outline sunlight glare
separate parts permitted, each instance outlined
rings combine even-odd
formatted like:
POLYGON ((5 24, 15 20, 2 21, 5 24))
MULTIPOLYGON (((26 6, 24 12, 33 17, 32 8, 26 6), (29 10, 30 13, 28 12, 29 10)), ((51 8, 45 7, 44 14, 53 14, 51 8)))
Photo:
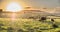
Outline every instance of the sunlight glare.
POLYGON ((18 3, 14 2, 12 2, 8 4, 6 10, 7 11, 13 12, 17 12, 22 10, 22 5, 21 7, 18 3))

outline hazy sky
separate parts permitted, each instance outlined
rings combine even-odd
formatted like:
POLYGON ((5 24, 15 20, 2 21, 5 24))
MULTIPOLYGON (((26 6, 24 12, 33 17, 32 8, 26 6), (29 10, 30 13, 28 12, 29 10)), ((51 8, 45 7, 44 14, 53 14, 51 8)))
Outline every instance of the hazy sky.
POLYGON ((36 7, 39 8, 42 6, 47 7, 56 7, 60 6, 60 0, 20 0, 26 3, 30 6, 36 7))
MULTIPOLYGON (((52 7, 50 8, 55 7, 59 7, 60 5, 60 0, 16 0, 18 1, 22 2, 28 6, 31 6, 35 8, 46 7, 52 7)), ((10 0, 11 2, 12 0, 10 0)), ((12 1, 16 1, 14 0, 12 1)), ((8 0, 8 1, 9 1, 9 0, 8 0)))

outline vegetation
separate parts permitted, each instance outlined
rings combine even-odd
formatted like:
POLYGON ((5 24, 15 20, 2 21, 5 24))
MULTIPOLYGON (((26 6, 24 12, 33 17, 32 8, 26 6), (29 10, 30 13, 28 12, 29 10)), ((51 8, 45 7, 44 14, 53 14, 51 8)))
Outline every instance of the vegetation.
POLYGON ((49 19, 44 22, 32 19, 23 19, 17 18, 19 19, 12 20, 9 18, 0 18, 0 32, 59 32, 60 30, 60 22, 59 21, 60 19, 55 19, 55 25, 57 25, 55 28, 52 21, 49 20, 51 19, 49 19))

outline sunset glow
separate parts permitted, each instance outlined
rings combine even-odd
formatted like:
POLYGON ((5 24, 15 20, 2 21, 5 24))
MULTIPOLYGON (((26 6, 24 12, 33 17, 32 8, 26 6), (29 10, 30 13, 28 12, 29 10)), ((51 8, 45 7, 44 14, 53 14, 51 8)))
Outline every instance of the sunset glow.
POLYGON ((15 12, 21 11, 22 10, 22 6, 15 2, 12 2, 8 4, 6 8, 6 11, 15 12))

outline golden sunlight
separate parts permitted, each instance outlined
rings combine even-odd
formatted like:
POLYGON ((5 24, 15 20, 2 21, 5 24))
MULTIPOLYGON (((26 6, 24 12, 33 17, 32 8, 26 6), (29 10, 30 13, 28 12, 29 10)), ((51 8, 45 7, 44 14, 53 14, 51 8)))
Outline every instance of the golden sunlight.
POLYGON ((15 2, 12 2, 8 4, 6 8, 6 11, 15 12, 22 11, 22 6, 15 2))

